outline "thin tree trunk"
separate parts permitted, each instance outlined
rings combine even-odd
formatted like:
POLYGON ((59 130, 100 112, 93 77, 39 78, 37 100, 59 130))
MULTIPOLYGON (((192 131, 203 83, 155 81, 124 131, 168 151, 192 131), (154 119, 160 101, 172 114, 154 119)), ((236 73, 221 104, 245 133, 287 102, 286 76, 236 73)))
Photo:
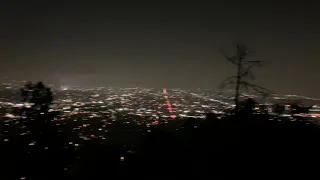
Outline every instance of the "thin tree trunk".
POLYGON ((240 48, 241 47, 237 46, 237 54, 238 58, 237 67, 237 79, 236 83, 235 96, 235 102, 236 108, 235 106, 236 113, 238 112, 239 108, 239 92, 240 88, 241 74, 241 68, 242 58, 240 52, 241 54, 240 49, 240 48))

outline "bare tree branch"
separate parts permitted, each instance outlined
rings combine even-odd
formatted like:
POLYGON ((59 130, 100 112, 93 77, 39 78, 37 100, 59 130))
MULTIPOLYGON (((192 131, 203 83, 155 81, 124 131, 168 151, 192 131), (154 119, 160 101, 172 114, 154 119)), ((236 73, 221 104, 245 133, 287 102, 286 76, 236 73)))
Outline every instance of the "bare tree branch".
POLYGON ((245 78, 255 79, 255 77, 252 71, 252 68, 257 66, 261 67, 263 62, 261 61, 251 61, 245 60, 247 56, 251 54, 257 52, 248 48, 244 45, 239 43, 236 46, 237 50, 237 54, 236 55, 231 57, 229 56, 224 52, 220 49, 220 51, 228 61, 229 61, 237 66, 237 74, 236 76, 232 76, 226 79, 222 82, 220 86, 220 90, 224 89, 227 85, 237 84, 236 85, 235 96, 234 98, 236 106, 236 110, 238 110, 240 93, 239 92, 241 87, 245 88, 248 92, 250 88, 251 89, 265 96, 273 93, 269 90, 258 85, 252 84, 244 80, 245 78))
POLYGON ((250 65, 255 65, 261 67, 263 62, 264 61, 244 61, 243 60, 242 65, 252 64, 250 65))
POLYGON ((219 49, 220 53, 230 62, 235 65, 237 65, 236 60, 237 62, 237 56, 235 56, 231 57, 226 54, 222 49, 219 49))
POLYGON ((235 84, 236 83, 235 79, 238 78, 236 76, 232 76, 227 78, 220 84, 219 88, 220 90, 224 89, 227 85, 235 84))
POLYGON ((258 93, 265 95, 269 95, 274 93, 273 92, 265 88, 255 84, 251 84, 251 83, 244 81, 239 82, 243 85, 248 87, 254 90, 258 93))
POLYGON ((245 69, 243 67, 242 69, 241 72, 242 70, 241 75, 242 77, 247 76, 249 75, 253 66, 250 66, 245 69))

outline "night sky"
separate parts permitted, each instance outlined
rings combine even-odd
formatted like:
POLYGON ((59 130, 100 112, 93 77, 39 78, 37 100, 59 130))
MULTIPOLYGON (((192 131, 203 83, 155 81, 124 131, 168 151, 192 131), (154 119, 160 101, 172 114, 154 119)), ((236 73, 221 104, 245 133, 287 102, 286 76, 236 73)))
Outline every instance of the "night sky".
POLYGON ((1 61, 0 76, 7 76, 14 79, 37 80, 42 80, 46 82, 58 82, 71 85, 124 86, 130 87, 138 85, 146 87, 158 87, 217 88, 222 80, 235 73, 235 67, 224 59, 219 52, 220 47, 229 50, 237 40, 243 42, 258 52, 251 59, 266 61, 266 65, 254 71, 257 77, 255 82, 277 93, 306 95, 320 97, 319 87, 320 69, 320 19, 319 2, 315 1, 266 1, 262 0, 256 1, 239 0, 209 1, 204 2, 198 1, 150 1, 117 1, 107 0, 104 4, 91 1, 84 3, 61 3, 53 1, 22 1, 16 4, 10 0, 6 2, 0 1, 0 55, 1 61))

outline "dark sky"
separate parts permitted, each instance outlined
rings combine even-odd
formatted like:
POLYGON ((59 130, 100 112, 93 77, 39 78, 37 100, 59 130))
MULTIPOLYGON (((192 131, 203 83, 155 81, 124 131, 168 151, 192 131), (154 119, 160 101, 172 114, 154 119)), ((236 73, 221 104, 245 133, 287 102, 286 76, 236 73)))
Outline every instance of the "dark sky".
POLYGON ((1 60, 0 75, 18 79, 53 81, 64 83, 83 85, 129 86, 138 85, 149 87, 201 87, 216 88, 223 79, 235 72, 235 68, 219 54, 218 47, 231 47, 235 41, 240 40, 257 51, 253 59, 266 61, 265 67, 255 70, 257 78, 255 82, 279 93, 286 93, 301 94, 319 97, 320 59, 320 20, 319 1, 283 1, 279 0, 271 1, 224 0, 218 1, 213 0, 204 2, 198 1, 150 1, 115 1, 109 0, 102 3, 95 3, 91 1, 73 3, 49 1, 24 1, 18 3, 1 1, 0 6, 0 46, 0 56, 1 60))

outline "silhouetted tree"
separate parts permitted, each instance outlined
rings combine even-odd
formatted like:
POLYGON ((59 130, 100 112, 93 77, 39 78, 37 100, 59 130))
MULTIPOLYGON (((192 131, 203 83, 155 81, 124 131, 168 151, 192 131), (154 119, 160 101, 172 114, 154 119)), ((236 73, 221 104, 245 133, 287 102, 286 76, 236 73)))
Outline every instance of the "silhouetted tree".
POLYGON ((308 108, 308 107, 303 106, 302 102, 300 101, 302 100, 298 100, 294 101, 294 102, 290 104, 292 109, 292 113, 294 114, 305 113, 309 113, 308 108))
POLYGON ((251 115, 253 114, 253 110, 255 106, 257 103, 254 99, 250 98, 249 98, 243 102, 243 107, 242 111, 244 115, 251 115))
POLYGON ((248 82, 248 78, 251 79, 255 79, 255 77, 253 73, 252 72, 252 68, 257 66, 260 67, 263 61, 246 60, 247 56, 252 54, 256 52, 252 50, 251 50, 246 46, 242 44, 238 43, 237 42, 236 49, 236 55, 232 56, 228 56, 227 54, 222 51, 221 52, 225 57, 225 58, 233 64, 237 66, 237 75, 235 76, 228 77, 228 78, 224 80, 220 86, 220 90, 224 89, 226 86, 231 84, 236 86, 235 89, 235 95, 234 99, 236 107, 235 106, 236 113, 239 109, 239 104, 240 88, 243 87, 248 90, 249 88, 261 94, 266 95, 271 94, 271 91, 267 90, 267 89, 255 84, 248 82))
POLYGON ((282 114, 284 111, 284 106, 277 103, 277 104, 274 105, 274 112, 278 114, 282 114))
POLYGON ((29 169, 22 170, 22 172, 27 174, 31 176, 40 174, 47 176, 53 176, 54 174, 48 175, 49 172, 54 171, 55 174, 63 173, 63 168, 69 163, 70 153, 72 149, 66 149, 62 148, 67 144, 69 138, 67 136, 64 132, 59 132, 55 124, 52 124, 51 121, 54 117, 56 115, 48 111, 49 107, 52 103, 53 99, 53 95, 50 88, 47 87, 41 82, 34 84, 32 82, 28 82, 21 90, 22 101, 28 105, 25 109, 26 117, 25 122, 27 127, 30 132, 30 136, 25 140, 28 142, 34 142, 35 148, 29 150, 32 156, 28 156, 30 159, 29 169))
POLYGON ((33 89, 33 86, 32 81, 31 83, 30 81, 26 83, 24 87, 20 89, 21 92, 22 102, 29 102, 31 99, 30 100, 33 89))
POLYGON ((42 82, 39 82, 35 84, 32 84, 32 82, 28 82, 24 87, 25 88, 21 88, 21 92, 22 100, 24 103, 29 103, 31 106, 31 110, 33 110, 35 112, 47 112, 48 109, 50 104, 52 104, 53 98, 52 94, 51 89, 46 87, 42 82))

